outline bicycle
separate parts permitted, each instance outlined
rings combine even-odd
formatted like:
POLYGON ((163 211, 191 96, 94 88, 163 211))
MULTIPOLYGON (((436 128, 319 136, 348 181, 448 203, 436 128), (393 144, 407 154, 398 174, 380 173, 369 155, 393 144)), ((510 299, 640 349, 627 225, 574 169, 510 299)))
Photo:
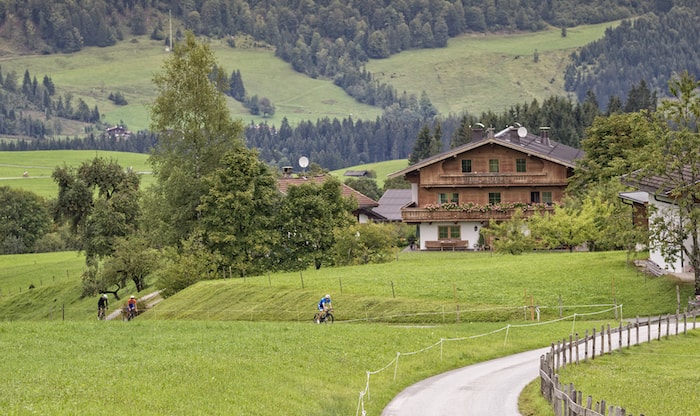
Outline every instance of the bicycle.
POLYGON ((122 310, 122 318, 124 321, 128 321, 132 320, 136 316, 137 312, 133 309, 128 308, 128 306, 125 306, 122 310))
POLYGON ((323 323, 333 323, 334 321, 334 317, 332 313, 334 309, 330 309, 324 313, 320 312, 317 312, 314 316, 313 320, 314 322, 323 323))
POLYGON ((105 320, 106 308, 98 308, 98 320, 105 320))

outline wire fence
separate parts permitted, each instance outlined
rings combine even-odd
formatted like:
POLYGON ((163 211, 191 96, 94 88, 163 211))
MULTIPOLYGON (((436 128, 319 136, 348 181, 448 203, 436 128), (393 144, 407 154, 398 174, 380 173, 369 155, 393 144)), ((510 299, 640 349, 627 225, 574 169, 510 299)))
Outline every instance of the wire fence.
MULTIPOLYGON (((525 328, 540 325, 544 325, 571 320, 572 322, 572 333, 574 332, 575 324, 577 317, 599 315, 614 312, 618 319, 622 320, 622 309, 623 305, 616 305, 594 312, 588 312, 583 314, 575 313, 571 315, 552 320, 518 324, 509 324, 492 331, 467 337, 447 338, 442 338, 434 343, 418 350, 407 352, 396 352, 395 357, 380 369, 366 372, 366 381, 364 389, 360 391, 357 405, 356 416, 366 416, 365 401, 371 400, 370 389, 370 385, 371 377, 392 369, 393 369, 393 379, 396 380, 399 368, 400 358, 420 354, 434 349, 440 347, 440 360, 443 360, 443 348, 446 343, 467 341, 504 332, 504 346, 507 345, 509 333, 512 328, 525 328)), ((592 307, 595 305, 580 305, 586 307, 592 307)))

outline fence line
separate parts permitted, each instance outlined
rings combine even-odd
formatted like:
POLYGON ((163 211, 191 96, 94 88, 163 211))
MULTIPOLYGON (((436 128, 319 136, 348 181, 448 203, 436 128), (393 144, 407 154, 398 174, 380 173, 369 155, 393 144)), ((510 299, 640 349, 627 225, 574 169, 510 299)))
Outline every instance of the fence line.
POLYGON ((609 324, 601 328, 599 335, 596 334, 596 328, 592 329, 590 337, 587 329, 584 337, 580 340, 578 333, 562 340, 552 344, 549 352, 540 357, 540 390, 542 395, 552 406, 555 416, 613 416, 626 416, 626 410, 618 406, 607 406, 605 399, 594 404, 592 397, 588 396, 584 405, 582 392, 576 390, 573 384, 562 386, 559 380, 558 371, 570 364, 579 364, 581 360, 581 349, 583 349, 583 361, 594 360, 597 352, 601 355, 605 353, 607 333, 607 353, 613 353, 613 334, 617 334, 617 349, 621 350, 623 346, 623 340, 626 334, 626 348, 640 344, 640 327, 647 326, 647 342, 652 340, 652 325, 657 327, 656 339, 667 338, 672 335, 685 334, 692 324, 692 329, 696 329, 697 315, 692 312, 692 323, 688 322, 689 313, 677 314, 671 320, 671 315, 661 316, 655 318, 649 317, 643 322, 638 316, 633 324, 629 323, 623 327, 621 321, 617 328, 611 328, 609 324), (663 336, 662 323, 665 323, 666 332, 663 336), (669 331, 674 323, 675 334, 669 331), (631 337, 635 332, 634 343, 631 337), (599 336, 599 344, 595 343, 599 336), (682 321, 682 330, 679 326, 682 321))
MULTIPOLYGON (((412 352, 397 352, 395 357, 387 364, 380 369, 375 371, 367 371, 366 383, 364 389, 360 391, 356 412, 356 416, 366 416, 365 405, 365 397, 370 401, 370 380, 371 376, 385 371, 393 366, 394 370, 394 381, 397 377, 399 360, 400 356, 408 356, 413 355, 430 350, 440 345, 440 359, 442 359, 442 350, 444 342, 453 341, 461 341, 475 339, 505 331, 505 337, 504 346, 507 341, 510 328, 519 327, 527 327, 554 323, 569 319, 575 319, 577 315, 581 316, 583 315, 574 313, 573 315, 545 322, 539 322, 527 324, 510 324, 498 329, 488 332, 467 337, 451 338, 442 338, 436 343, 412 352)), ((613 310, 622 309, 622 304, 613 308, 609 308, 601 311, 588 313, 587 315, 607 313, 613 310)))

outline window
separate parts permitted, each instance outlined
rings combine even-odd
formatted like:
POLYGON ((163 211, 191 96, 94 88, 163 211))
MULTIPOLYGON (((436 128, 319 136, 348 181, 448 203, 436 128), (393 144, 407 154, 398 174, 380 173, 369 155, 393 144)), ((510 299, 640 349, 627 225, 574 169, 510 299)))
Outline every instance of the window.
POLYGON ((552 204, 552 192, 542 192, 542 202, 548 204, 552 204))
POLYGON ((526 159, 516 159, 516 172, 526 172, 526 159))
POLYGON ((460 239, 460 226, 438 226, 438 238, 442 240, 443 239, 460 239))
POLYGON ((461 161, 462 165, 462 172, 464 173, 468 173, 472 172, 472 161, 470 160, 463 160, 461 161))
POLYGON ((531 203, 539 203, 540 201, 540 193, 536 191, 532 191, 534 192, 531 192, 531 203))
POLYGON ((499 172, 499 160, 497 159, 490 159, 489 162, 489 172, 499 172))
POLYGON ((448 198, 448 194, 446 193, 439 193, 438 196, 438 204, 442 204, 450 202, 458 204, 459 202, 459 195, 460 194, 456 193, 449 194, 449 200, 448 198))
POLYGON ((501 201, 501 194, 497 192, 490 192, 489 195, 489 204, 493 205, 494 204, 499 204, 501 201))

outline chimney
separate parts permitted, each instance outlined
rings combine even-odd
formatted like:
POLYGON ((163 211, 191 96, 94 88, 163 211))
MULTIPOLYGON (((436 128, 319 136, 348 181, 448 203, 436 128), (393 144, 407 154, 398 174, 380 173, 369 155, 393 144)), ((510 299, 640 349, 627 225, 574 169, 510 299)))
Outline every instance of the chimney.
POLYGON ((478 141, 483 139, 484 135, 484 125, 481 123, 476 123, 476 124, 472 129, 472 141, 478 141))
POLYGON ((550 146, 549 133, 550 127, 540 127, 540 136, 542 137, 542 141, 546 146, 550 146))
POLYGON ((508 133, 508 138, 511 142, 516 144, 520 144, 520 137, 518 133, 518 129, 515 127, 511 126, 508 133))

